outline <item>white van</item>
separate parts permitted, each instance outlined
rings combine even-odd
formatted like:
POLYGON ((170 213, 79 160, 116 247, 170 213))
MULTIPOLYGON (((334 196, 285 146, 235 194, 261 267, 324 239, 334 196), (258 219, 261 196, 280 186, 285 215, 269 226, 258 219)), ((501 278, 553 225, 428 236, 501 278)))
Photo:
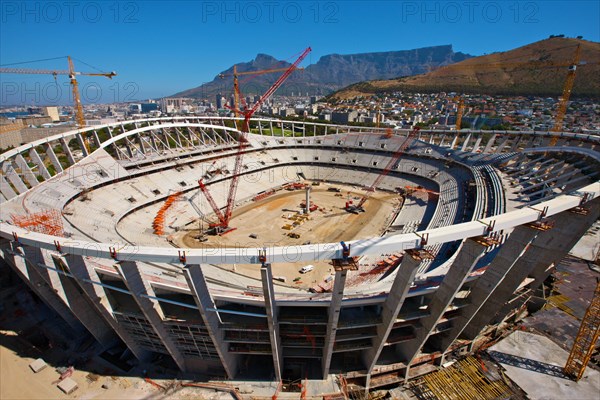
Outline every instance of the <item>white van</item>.
POLYGON ((303 274, 311 271, 314 269, 314 266, 312 265, 307 265, 303 267, 298 271, 303 274))

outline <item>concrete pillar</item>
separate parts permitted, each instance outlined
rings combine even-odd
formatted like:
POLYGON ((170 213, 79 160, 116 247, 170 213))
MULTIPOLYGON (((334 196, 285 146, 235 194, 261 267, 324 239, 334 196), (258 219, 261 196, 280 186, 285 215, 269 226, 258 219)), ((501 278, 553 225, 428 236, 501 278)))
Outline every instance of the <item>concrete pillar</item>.
POLYGON ((367 368, 367 373, 370 374, 374 367, 385 344, 395 322, 417 272, 421 260, 415 256, 413 252, 407 251, 404 255, 389 293, 382 307, 381 315, 382 319, 382 323, 377 326, 377 336, 373 340, 373 347, 364 351, 363 356, 364 362, 367 368))
POLYGON ((482 140, 482 136, 478 136, 476 140, 472 150, 472 153, 476 153, 480 146, 480 144, 482 140))
POLYGON ((141 361, 149 359, 150 353, 137 345, 131 336, 118 323, 114 317, 112 308, 106 296, 106 292, 102 286, 98 284, 100 280, 93 267, 87 264, 82 256, 70 254, 63 258, 69 272, 75 277, 77 283, 99 314, 120 338, 136 358, 141 361))
POLYGON ((510 137, 508 136, 506 136, 501 142, 496 149, 495 154, 501 153, 504 148, 510 137))
POLYGON ((70 309, 65 305, 57 294, 40 274, 39 267, 35 265, 38 262, 43 262, 40 249, 26 246, 19 246, 17 242, 4 241, 3 245, 4 259, 13 269, 26 283, 41 299, 76 331, 82 331, 84 328, 72 313, 70 309))
POLYGON ((40 156, 37 152, 35 148, 31 148, 29 152, 29 155, 32 161, 37 165, 38 169, 38 171, 42 177, 46 180, 51 178, 51 176, 44 163, 44 162, 40 156))
POLYGON ((76 137, 76 139, 79 145, 84 157, 87 157, 89 154, 85 141, 82 135, 82 134, 79 133, 75 135, 76 137))
POLYGON ((31 187, 38 186, 39 182, 27 163, 21 154, 17 154, 15 157, 15 162, 21 171, 25 179, 31 187))
POLYGON ((516 136, 518 137, 515 137, 509 151, 511 152, 515 152, 517 149, 518 144, 521 142, 522 138, 521 136, 516 136))
POLYGON ((511 270, 526 250, 527 247, 540 231, 524 226, 520 226, 515 228, 489 265, 487 269, 482 276, 478 278, 471 288, 471 292, 468 298, 469 304, 460 310, 459 315, 454 319, 453 324, 450 330, 435 336, 436 343, 444 354, 452 344, 458 337, 476 314, 491 294, 493 290, 511 270))
POLYGON ((65 138, 61 138, 60 141, 64 153, 65 153, 70 164, 71 165, 75 164, 75 160, 72 153, 70 148, 69 148, 67 140, 65 138))
POLYGON ((56 255, 52 255, 53 262, 58 271, 63 271, 65 273, 49 270, 47 272, 52 282, 52 285, 72 311, 75 316, 100 344, 106 349, 118 343, 117 338, 113 330, 99 314, 92 304, 90 299, 76 282, 75 278, 66 275, 68 271, 66 264, 60 256, 56 255))
POLYGON ((2 165, 2 170, 4 174, 9 181, 17 191, 20 194, 25 193, 28 189, 21 178, 17 173, 12 166, 10 161, 5 161, 2 165))
MULTIPOLYGON (((474 339, 479 333, 494 317, 513 296, 521 283, 528 275, 534 274, 537 270, 540 274, 540 285, 550 272, 551 266, 557 263, 568 254, 571 249, 595 221, 598 217, 599 202, 595 204, 595 211, 583 216, 566 211, 552 218, 555 223, 554 227, 547 231, 540 232, 529 246, 526 252, 517 262, 511 270, 495 288, 476 314, 465 328, 462 335, 468 339, 474 339)), ((529 286, 534 288, 538 286, 535 281, 529 286)))
POLYGON ((261 268, 261 274, 265 305, 269 328, 269 331, 276 381, 281 381, 282 377, 283 354, 279 329, 278 318, 274 293, 273 278, 270 264, 264 264, 261 268))
POLYGON ((123 261, 115 265, 116 269, 123 279, 126 286, 131 293, 133 298, 163 344, 165 348, 179 368, 185 372, 186 368, 183 356, 169 335, 167 330, 163 324, 164 315, 157 300, 151 299, 144 296, 155 296, 153 289, 141 274, 139 267, 136 262, 130 261, 123 261))
POLYGON ((239 358, 237 355, 228 352, 228 345, 223 339, 223 331, 219 328, 220 322, 217 312, 206 311, 209 309, 216 309, 216 306, 211 296, 203 273, 200 265, 195 264, 193 265, 187 265, 184 270, 184 274, 193 297, 211 339, 218 354, 229 379, 234 379, 237 373, 239 358))
POLYGON ((463 143, 462 148, 461 146, 461 151, 465 152, 469 144, 471 138, 471 134, 468 134, 466 138, 463 143))
POLYGON ((432 298, 428 306, 429 315, 420 319, 420 325, 415 330, 416 337, 397 346, 398 353, 403 356, 402 360, 407 360, 407 364, 410 364, 418 354, 428 338, 429 337, 463 285, 472 270, 483 255, 486 246, 471 239, 466 239, 455 260, 438 288, 432 298))
POLYGON ((8 200, 9 200, 17 196, 16 192, 15 192, 6 180, 5 180, 3 175, 0 175, 0 191, 4 197, 8 200))
POLYGON ((491 138, 488 141, 485 147, 484 148, 483 153, 488 154, 490 150, 494 143, 496 138, 496 134, 493 134, 491 138))
POLYGON ((61 173, 63 170, 62 166, 51 145, 49 143, 45 145, 46 147, 46 153, 52 164, 55 168, 57 174, 61 173))
MULTIPOLYGON (((547 247, 552 251, 556 253, 553 262, 556 264, 565 257, 572 248, 595 221, 600 218, 600 198, 597 198, 583 205, 588 211, 587 215, 580 215, 569 211, 565 211, 555 218, 556 224, 550 233, 557 235, 549 239, 547 247), (565 219, 564 225, 558 227, 560 221, 559 216, 565 219), (562 237, 569 237, 563 241, 562 237)), ((534 280, 529 286, 535 289, 543 283, 552 271, 553 265, 545 265, 541 264, 532 269, 530 275, 534 280)))
POLYGON ((329 374, 333 349, 341 310, 341 306, 347 273, 347 270, 336 271, 334 284, 331 301, 328 312, 328 320, 327 329, 323 351, 322 363, 323 379, 326 379, 329 374))

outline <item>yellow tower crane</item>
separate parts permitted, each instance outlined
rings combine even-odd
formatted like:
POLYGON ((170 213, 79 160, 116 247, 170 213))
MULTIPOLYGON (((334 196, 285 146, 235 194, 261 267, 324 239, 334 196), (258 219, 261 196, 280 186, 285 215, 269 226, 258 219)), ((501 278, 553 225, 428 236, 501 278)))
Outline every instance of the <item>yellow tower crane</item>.
MULTIPOLYGON (((559 103, 554 125, 551 131, 554 132, 560 132, 563 127, 563 123, 566 113, 571 93, 574 83, 577 65, 580 63, 580 50, 581 46, 578 44, 576 48, 572 63, 569 66, 566 81, 563 90, 562 96, 559 103)), ((554 136, 550 142, 549 146, 555 146, 558 140, 558 136, 554 136)))
POLYGON ((572 378, 576 381, 580 380, 594 351, 596 343, 600 335, 600 282, 599 280, 590 304, 583 318, 573 346, 564 369, 564 373, 572 378))
MULTIPOLYGON (((233 88, 234 104, 232 108, 236 117, 240 116, 239 115, 240 94, 239 81, 239 76, 252 75, 262 75, 271 73, 282 72, 286 71, 289 67, 276 68, 272 69, 259 70, 240 72, 237 71, 237 65, 233 65, 233 72, 230 74, 219 74, 219 78, 225 78, 229 76, 233 76, 233 88)), ((295 68, 295 70, 301 70, 304 68, 300 67, 299 68, 295 68)))
POLYGON ((86 76, 102 76, 111 79, 118 74, 114 72, 87 73, 75 71, 74 65, 71 57, 67 55, 68 61, 68 70, 54 70, 36 69, 14 68, 0 68, 0 73, 23 74, 46 74, 53 75, 55 79, 59 75, 68 75, 69 77, 73 95, 75 112, 75 121, 78 127, 81 128, 85 125, 84 115, 76 77, 77 75, 86 76))

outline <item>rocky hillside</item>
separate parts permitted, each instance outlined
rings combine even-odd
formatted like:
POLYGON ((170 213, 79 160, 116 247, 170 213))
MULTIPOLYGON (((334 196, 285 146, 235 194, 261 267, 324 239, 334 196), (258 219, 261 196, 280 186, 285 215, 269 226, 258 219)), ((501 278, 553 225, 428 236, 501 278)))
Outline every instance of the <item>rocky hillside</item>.
MULTIPOLYGON (((345 55, 333 54, 321 57, 317 63, 310 65, 303 70, 294 72, 282 87, 278 90, 278 94, 304 93, 324 95, 356 82, 377 79, 388 79, 400 76, 410 76, 423 73, 438 67, 467 59, 472 56, 458 52, 454 52, 451 45, 444 45, 410 50, 345 55)), ((217 75, 213 81, 197 87, 174 94, 173 97, 212 98, 218 93, 229 96, 233 87, 231 74, 234 66, 220 73, 228 76, 221 78, 217 75)), ((262 94, 282 72, 258 76, 240 77, 241 90, 244 95, 251 95, 262 94)), ((254 60, 237 64, 238 72, 285 67, 291 63, 278 60, 269 55, 259 54, 254 60)))
POLYGON ((600 97, 600 43, 577 39, 554 37, 511 50, 473 58, 451 65, 439 68, 429 73, 408 77, 400 77, 396 79, 364 81, 345 88, 331 95, 331 100, 398 91, 417 92, 437 92, 441 91, 452 92, 498 94, 556 96, 562 93, 568 69, 567 65, 571 63, 577 44, 581 45, 581 54, 572 96, 600 97))

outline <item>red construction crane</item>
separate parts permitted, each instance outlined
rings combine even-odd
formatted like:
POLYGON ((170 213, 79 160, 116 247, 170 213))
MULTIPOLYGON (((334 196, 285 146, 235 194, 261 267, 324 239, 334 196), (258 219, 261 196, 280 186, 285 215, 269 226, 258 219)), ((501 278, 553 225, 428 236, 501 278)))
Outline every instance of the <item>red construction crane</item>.
POLYGON ((312 49, 308 46, 298 58, 261 97, 253 106, 251 109, 240 110, 234 107, 229 107, 235 112, 244 115, 243 126, 238 138, 239 144, 236 156, 234 170, 230 184, 226 206, 225 213, 221 212, 209 191, 201 179, 198 181, 199 187, 206 197, 219 221, 218 223, 211 224, 210 227, 216 229, 216 233, 222 234, 232 230, 229 226, 238 185, 242 166, 243 152, 247 142, 247 135, 249 131, 249 121, 252 116, 258 109, 284 82, 297 67, 312 49))
POLYGON ((390 159, 384 170, 380 173, 372 184, 356 205, 353 205, 351 201, 346 202, 345 210, 352 213, 364 212, 363 206, 365 203, 371 196, 374 192, 376 187, 380 184, 384 177, 391 171, 398 161, 400 157, 410 145, 412 143, 413 139, 419 131, 421 127, 414 127, 390 159))

